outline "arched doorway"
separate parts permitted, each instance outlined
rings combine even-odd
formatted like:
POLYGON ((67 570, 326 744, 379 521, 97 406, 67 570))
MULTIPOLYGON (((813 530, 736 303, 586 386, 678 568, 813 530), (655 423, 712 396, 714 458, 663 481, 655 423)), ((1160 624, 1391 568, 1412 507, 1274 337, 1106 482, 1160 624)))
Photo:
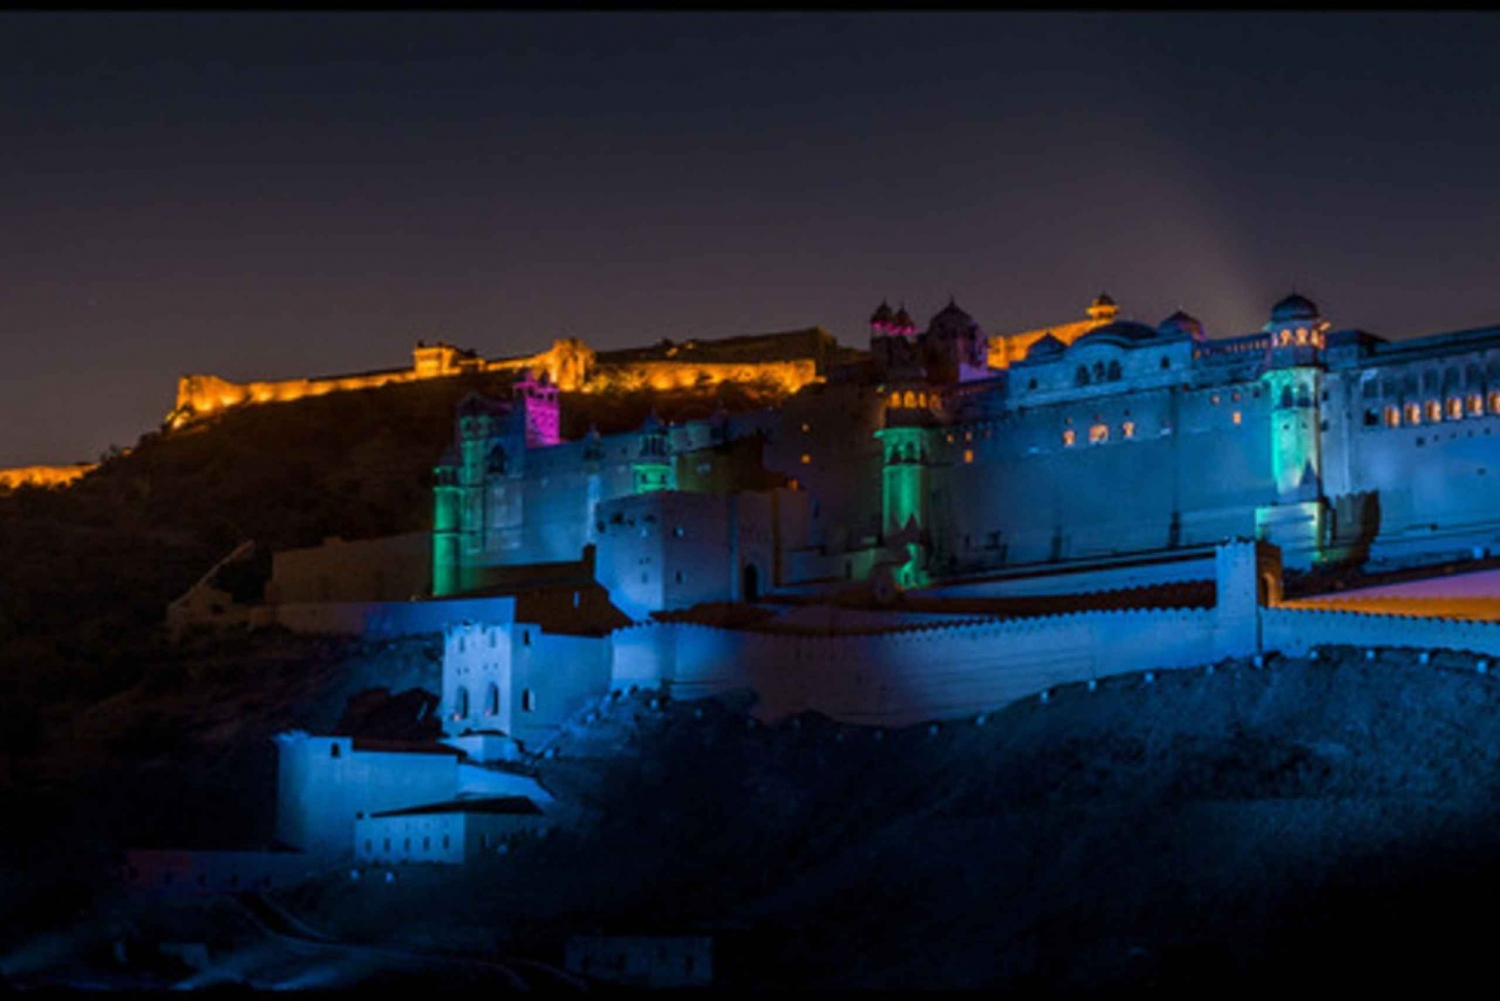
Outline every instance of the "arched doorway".
POLYGON ((758 568, 753 564, 746 564, 742 571, 742 600, 746 602, 756 602, 759 598, 759 575, 758 568))

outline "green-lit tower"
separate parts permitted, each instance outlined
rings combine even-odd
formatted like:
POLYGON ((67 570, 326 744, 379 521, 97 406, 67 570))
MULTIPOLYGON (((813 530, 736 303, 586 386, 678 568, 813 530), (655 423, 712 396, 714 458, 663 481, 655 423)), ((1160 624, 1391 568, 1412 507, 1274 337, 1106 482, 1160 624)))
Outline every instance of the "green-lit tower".
POLYGON ((1324 377, 1323 351, 1328 323, 1322 319, 1314 302, 1294 293, 1276 304, 1264 329, 1268 335, 1267 365, 1261 381, 1268 396, 1271 468, 1276 492, 1274 503, 1257 508, 1257 534, 1282 547, 1287 565, 1307 567, 1320 558, 1328 529, 1327 502, 1323 494, 1320 421, 1320 406, 1324 377))
POLYGON ((675 490, 677 486, 675 460, 670 447, 667 429, 653 412, 643 426, 638 452, 632 464, 634 493, 639 494, 662 490, 675 490))
POLYGON ((924 408, 893 407, 887 410, 885 427, 875 433, 883 445, 884 461, 882 476, 882 531, 887 546, 899 545, 905 547, 906 561, 896 570, 896 582, 903 587, 917 586, 925 581, 928 531, 930 524, 929 504, 932 449, 931 412, 924 408))

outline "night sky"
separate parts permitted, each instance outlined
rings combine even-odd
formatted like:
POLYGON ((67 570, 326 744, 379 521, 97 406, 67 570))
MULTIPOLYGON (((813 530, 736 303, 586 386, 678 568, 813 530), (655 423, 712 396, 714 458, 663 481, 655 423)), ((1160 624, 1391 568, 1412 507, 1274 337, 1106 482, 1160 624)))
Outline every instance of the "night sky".
POLYGON ((1213 337, 1249 332, 1289 288, 1315 297, 1330 320, 1395 338, 1500 322, 1494 287, 1500 258, 1500 18, 1481 15, 574 15, 0 15, 0 325, 7 358, 0 379, 0 465, 92 459, 109 444, 131 445, 169 411, 180 373, 268 379, 403 366, 415 339, 440 337, 491 356, 533 351, 567 333, 598 348, 824 325, 846 343, 864 343, 868 313, 882 297, 906 301, 921 324, 953 294, 992 334, 1080 318, 1091 296, 1106 288, 1130 317, 1154 323, 1180 305, 1201 317, 1213 337))

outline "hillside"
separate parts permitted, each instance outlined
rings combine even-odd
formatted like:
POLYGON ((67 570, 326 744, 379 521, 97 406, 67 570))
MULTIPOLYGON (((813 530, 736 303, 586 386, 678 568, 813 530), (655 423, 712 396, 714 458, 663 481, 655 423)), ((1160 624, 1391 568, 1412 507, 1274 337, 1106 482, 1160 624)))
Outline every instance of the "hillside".
POLYGON ((1402 976, 1445 977, 1483 968, 1485 924, 1473 918, 1500 886, 1493 788, 1500 779, 1500 686, 1457 655, 1437 655, 1429 668, 1394 653, 1370 664, 1350 651, 1316 661, 1272 659, 1264 670, 1242 662, 1144 680, 1140 676, 1060 691, 1049 704, 1021 703, 986 719, 878 733, 811 717, 760 728, 727 701, 651 708, 646 695, 603 703, 559 742, 560 757, 540 763, 544 782, 589 810, 573 829, 517 848, 472 872, 402 869, 395 884, 337 878, 283 896, 314 926, 355 940, 509 952, 556 962, 569 933, 714 933, 720 984, 728 986, 1093 988, 1147 985, 1200 988, 1206 975, 1245 985, 1385 985, 1402 976))

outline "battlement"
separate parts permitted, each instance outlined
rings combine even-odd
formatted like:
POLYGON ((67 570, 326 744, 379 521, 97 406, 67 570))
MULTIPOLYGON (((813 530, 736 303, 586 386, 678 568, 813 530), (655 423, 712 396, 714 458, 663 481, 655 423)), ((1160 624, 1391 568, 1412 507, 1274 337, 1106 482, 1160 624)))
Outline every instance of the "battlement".
POLYGON ((0 491, 12 490, 26 486, 52 488, 67 486, 97 468, 97 463, 75 463, 60 465, 36 465, 4 468, 0 468, 0 491))
POLYGON ((563 392, 596 394, 644 391, 707 390, 728 382, 777 396, 791 394, 822 378, 820 373, 834 339, 816 328, 812 330, 705 342, 691 341, 684 345, 612 352, 602 356, 576 337, 556 340, 549 350, 521 357, 484 359, 475 352, 443 343, 415 345, 411 367, 344 375, 237 383, 212 374, 194 374, 179 378, 176 405, 165 421, 174 429, 230 409, 472 373, 532 373, 563 392))

